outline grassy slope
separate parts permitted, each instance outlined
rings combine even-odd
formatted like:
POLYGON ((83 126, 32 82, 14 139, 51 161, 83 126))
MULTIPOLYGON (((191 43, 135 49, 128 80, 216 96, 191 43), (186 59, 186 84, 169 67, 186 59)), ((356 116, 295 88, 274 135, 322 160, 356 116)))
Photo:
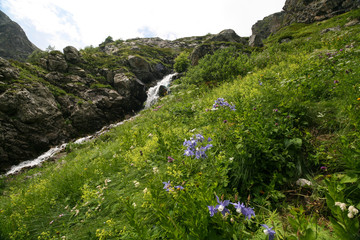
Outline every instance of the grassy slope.
POLYGON ((360 16, 359 10, 317 24, 307 25, 292 25, 269 39, 264 50, 255 51, 250 58, 242 58, 231 67, 238 70, 221 72, 225 67, 211 68, 209 62, 220 60, 225 56, 220 54, 206 58, 188 72, 187 76, 173 92, 152 109, 142 111, 140 116, 92 142, 78 146, 72 145, 71 153, 61 160, 7 179, 1 179, 0 222, 0 239, 71 239, 264 239, 263 228, 258 224, 265 223, 274 227, 278 239, 295 239, 298 232, 304 236, 312 236, 310 232, 316 232, 318 239, 339 239, 329 229, 328 218, 334 213, 324 200, 331 184, 325 184, 326 173, 333 174, 336 178, 347 177, 341 186, 346 196, 332 194, 333 198, 357 205, 359 188, 355 185, 359 168, 358 142, 360 69, 359 26, 343 27, 351 19, 360 16), (233 206, 228 206, 232 213, 225 221, 218 212, 214 217, 210 217, 207 206, 217 204, 214 193, 234 202, 238 200, 254 208, 257 217, 245 221, 242 216, 237 215, 233 206), (213 147, 207 150, 207 159, 195 159, 183 155, 185 147, 181 144, 195 134, 201 134, 206 138, 211 137, 213 147), (236 105, 236 112, 226 108, 215 111, 208 111, 219 96, 236 105), (299 177, 311 178, 314 184, 313 189, 301 189, 293 184, 299 177), (162 182, 171 181, 172 186, 181 185, 186 189, 167 192, 162 182), (335 26, 341 26, 343 30, 321 34, 320 30, 335 26), (290 36, 294 37, 291 42, 279 44, 279 40, 290 36), (221 81, 217 87, 210 88, 206 86, 221 81), (319 168, 327 165, 327 173, 321 172, 319 168), (190 84, 195 77, 198 85, 190 84), (176 160, 168 163, 168 156, 176 160))

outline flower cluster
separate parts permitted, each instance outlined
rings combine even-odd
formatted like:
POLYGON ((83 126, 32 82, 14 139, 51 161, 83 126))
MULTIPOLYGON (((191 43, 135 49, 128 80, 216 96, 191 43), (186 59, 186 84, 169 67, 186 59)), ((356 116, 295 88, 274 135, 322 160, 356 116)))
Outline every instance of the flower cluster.
POLYGON ((208 206, 208 207, 210 214, 211 217, 218 212, 222 213, 222 214, 224 217, 226 213, 230 213, 229 209, 225 208, 230 204, 234 205, 235 208, 237 213, 242 214, 245 216, 245 219, 251 219, 252 215, 253 216, 255 217, 255 213, 253 209, 254 208, 246 207, 245 207, 244 203, 239 203, 241 202, 235 203, 231 203, 230 200, 227 200, 221 201, 218 196, 216 196, 218 204, 219 205, 213 206, 208 206))
MULTIPOLYGON (((226 214, 230 214, 230 210, 226 208, 229 204, 232 204, 235 208, 237 213, 245 215, 245 219, 251 220, 251 217, 255 217, 255 213, 253 208, 249 207, 246 207, 244 203, 240 203, 240 201, 236 202, 238 203, 233 203, 228 200, 223 200, 225 201, 220 200, 218 196, 216 194, 216 197, 218 205, 214 206, 208 206, 208 209, 211 217, 212 217, 218 212, 220 212, 225 218, 226 214)), ((271 228, 273 227, 269 228, 266 224, 262 224, 260 225, 267 229, 265 229, 264 232, 267 235, 269 235, 269 240, 273 240, 274 239, 275 231, 271 228)))
POLYGON ((184 188, 184 187, 180 185, 173 187, 171 187, 171 183, 170 180, 167 182, 163 182, 164 186, 163 189, 166 189, 166 191, 174 191, 174 189, 179 190, 183 190, 184 188))
MULTIPOLYGON (((350 218, 355 218, 353 217, 359 213, 359 212, 360 211, 353 206, 349 206, 348 211, 347 217, 348 216, 350 218)), ((339 206, 342 211, 345 211, 346 209, 346 203, 336 202, 335 201, 335 206, 339 206)))
MULTIPOLYGON (((194 156, 198 159, 202 158, 206 158, 207 156, 205 153, 207 150, 213 146, 212 144, 208 144, 205 146, 200 146, 199 148, 200 143, 204 142, 204 137, 200 134, 196 134, 189 140, 185 140, 183 144, 183 146, 187 147, 187 148, 184 153, 185 156, 194 156)), ((212 141, 211 137, 210 139, 209 137, 207 141, 208 142, 212 141)))
POLYGON ((235 106, 236 105, 231 105, 227 102, 223 99, 225 98, 218 98, 213 105, 213 109, 211 110, 217 110, 219 106, 220 107, 224 107, 222 108, 229 107, 232 111, 236 111, 235 106))

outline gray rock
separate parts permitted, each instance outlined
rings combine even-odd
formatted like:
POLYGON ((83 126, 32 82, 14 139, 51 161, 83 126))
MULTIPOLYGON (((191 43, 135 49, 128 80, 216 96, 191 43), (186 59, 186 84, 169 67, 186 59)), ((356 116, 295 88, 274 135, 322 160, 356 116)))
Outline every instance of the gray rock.
POLYGON ((47 69, 50 71, 66 72, 67 71, 68 65, 64 57, 64 55, 59 52, 55 51, 51 51, 47 59, 47 69))
POLYGON ((63 49, 65 60, 72 63, 76 63, 80 61, 81 60, 81 56, 79 52, 76 48, 71 46, 68 46, 63 49))
POLYGON ((19 73, 18 69, 14 67, 6 60, 0 57, 0 80, 3 80, 16 79, 19 77, 19 73))

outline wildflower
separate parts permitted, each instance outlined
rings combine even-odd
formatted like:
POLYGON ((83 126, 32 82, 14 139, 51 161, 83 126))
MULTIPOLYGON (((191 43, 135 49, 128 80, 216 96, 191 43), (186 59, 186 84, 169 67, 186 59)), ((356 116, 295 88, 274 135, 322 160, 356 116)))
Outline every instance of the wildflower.
POLYGON ((357 98, 357 101, 360 101, 360 98, 357 98))
POLYGON ((178 190, 183 190, 185 188, 180 185, 179 185, 174 187, 178 190))
POLYGON ((239 203, 230 203, 233 204, 235 208, 237 213, 241 214, 243 212, 241 211, 243 207, 244 209, 245 207, 246 206, 242 203, 238 202, 239 203))
POLYGON ((174 159, 170 156, 168 156, 168 162, 170 163, 174 161, 176 160, 174 159))
POLYGON ((227 102, 223 99, 225 98, 218 98, 213 105, 213 109, 211 110, 217 110, 219 106, 220 107, 228 107, 231 109, 229 110, 236 111, 235 106, 236 105, 231 105, 227 102))
POLYGON ((342 211, 345 211, 346 209, 346 203, 336 202, 335 201, 335 206, 339 206, 342 211))
POLYGON ((58 217, 60 218, 64 216, 64 214, 60 214, 58 217))
POLYGON ((359 212, 359 210, 355 208, 355 207, 351 205, 352 206, 349 206, 348 210, 350 215, 350 213, 353 215, 357 215, 359 212))
POLYGON ((170 190, 170 186, 171 186, 170 180, 167 182, 163 182, 164 186, 163 189, 167 189, 165 190, 168 191, 170 190))
POLYGON ((137 181, 135 179, 133 182, 135 186, 136 187, 137 187, 141 184, 137 181))
POLYGON ((226 213, 230 213, 230 211, 225 207, 229 205, 230 201, 231 200, 220 201, 218 196, 216 196, 217 200, 217 202, 220 204, 215 207, 218 211, 222 213, 222 214, 224 217, 226 213))
POLYGON ((51 224, 49 225, 53 224, 54 220, 52 220, 49 224, 51 224))
POLYGON ((153 135, 151 132, 148 136, 148 137, 152 137, 153 135))
POLYGON ((275 122, 275 126, 278 126, 280 124, 276 123, 275 122))
POLYGON ((349 219, 350 217, 350 219, 354 217, 354 214, 351 212, 350 211, 347 215, 349 219))
POLYGON ((147 194, 148 193, 148 189, 146 187, 143 191, 144 194, 147 194))
POLYGON ((327 167, 326 166, 322 166, 321 165, 320 170, 322 170, 326 171, 327 169, 327 167))
POLYGON ((298 185, 302 187, 305 186, 311 186, 312 184, 310 181, 302 178, 301 178, 297 180, 296 183, 298 185))
POLYGON ((264 231, 265 234, 268 235, 269 235, 269 240, 273 240, 274 238, 275 232, 272 228, 274 227, 269 228, 266 224, 259 224, 263 227, 266 228, 264 231))
POLYGON ((132 204, 134 208, 137 206, 135 202, 132 204))
POLYGON ((213 215, 217 213, 217 209, 213 206, 208 206, 209 212, 211 217, 215 216, 213 215))
POLYGON ((273 109, 273 112, 278 112, 278 109, 273 109))
POLYGON ((259 80, 259 85, 262 86, 264 84, 260 81, 259 80))
POLYGON ((186 148, 184 155, 187 156, 193 156, 194 154, 193 150, 192 152, 189 148, 187 150, 186 148))
POLYGON ((253 215, 255 218, 255 213, 253 209, 253 208, 248 207, 245 207, 241 208, 242 215, 243 214, 245 216, 245 220, 247 218, 249 221, 253 215))
POLYGON ((223 123, 227 123, 227 120, 224 120, 223 123))
POLYGON ((158 167, 153 167, 153 173, 156 174, 159 172, 158 167))
POLYGON ((340 82, 338 80, 334 80, 334 84, 338 84, 340 82))
POLYGON ((207 141, 210 142, 213 140, 209 137, 207 141))

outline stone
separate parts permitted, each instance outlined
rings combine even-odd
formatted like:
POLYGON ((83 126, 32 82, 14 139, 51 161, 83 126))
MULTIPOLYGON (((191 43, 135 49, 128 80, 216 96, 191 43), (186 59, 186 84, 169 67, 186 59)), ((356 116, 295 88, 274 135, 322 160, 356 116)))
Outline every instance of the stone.
POLYGON ((6 80, 15 79, 19 78, 19 73, 18 69, 14 67, 6 60, 0 57, 0 80, 6 80))
POLYGON ((64 55, 65 60, 72 63, 76 63, 81 61, 81 56, 79 52, 75 47, 71 46, 68 46, 63 49, 64 55))
POLYGON ((68 65, 64 57, 64 55, 57 51, 51 51, 47 59, 47 69, 50 71, 66 72, 68 67, 68 65))

